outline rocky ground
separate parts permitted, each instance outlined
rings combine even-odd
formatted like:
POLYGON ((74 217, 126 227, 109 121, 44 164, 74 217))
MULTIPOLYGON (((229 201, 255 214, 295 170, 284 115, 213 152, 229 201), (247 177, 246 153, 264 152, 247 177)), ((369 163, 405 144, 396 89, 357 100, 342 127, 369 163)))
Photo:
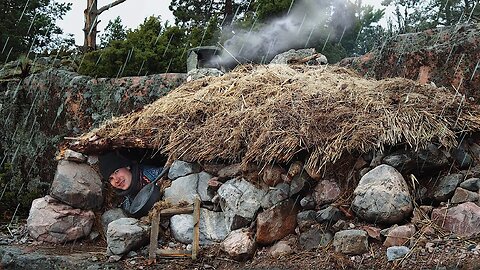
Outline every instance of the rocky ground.
MULTIPOLYGON (((386 255, 387 248, 382 246, 382 242, 370 239, 369 253, 361 255, 351 256, 335 252, 331 245, 311 251, 303 251, 299 248, 295 248, 291 254, 276 257, 271 248, 259 248, 253 259, 246 262, 240 262, 233 260, 223 253, 218 246, 211 246, 207 248, 201 248, 200 255, 196 262, 189 259, 177 259, 157 258, 157 263, 149 264, 146 246, 136 252, 131 252, 119 261, 113 263, 106 253, 106 241, 100 236, 95 240, 85 239, 70 243, 54 245, 36 242, 29 238, 24 225, 21 221, 15 225, 2 225, 0 236, 0 269, 79 269, 142 269, 291 269, 447 269, 480 269, 480 237, 474 237, 467 239, 456 237, 452 234, 438 232, 429 236, 419 235, 412 239, 411 251, 402 259, 389 262, 386 255)), ((352 221, 350 226, 359 227, 363 225, 352 221)), ((287 241, 292 241, 293 237, 287 237, 287 241)))

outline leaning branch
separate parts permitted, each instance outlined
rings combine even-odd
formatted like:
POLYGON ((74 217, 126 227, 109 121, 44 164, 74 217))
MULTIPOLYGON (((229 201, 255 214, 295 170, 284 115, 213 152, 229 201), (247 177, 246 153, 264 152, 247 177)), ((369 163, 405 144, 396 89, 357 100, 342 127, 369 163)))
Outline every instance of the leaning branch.
POLYGON ((112 7, 113 7, 126 1, 127 0, 117 0, 109 4, 104 6, 97 10, 97 15, 99 15, 103 12, 111 8, 112 7))

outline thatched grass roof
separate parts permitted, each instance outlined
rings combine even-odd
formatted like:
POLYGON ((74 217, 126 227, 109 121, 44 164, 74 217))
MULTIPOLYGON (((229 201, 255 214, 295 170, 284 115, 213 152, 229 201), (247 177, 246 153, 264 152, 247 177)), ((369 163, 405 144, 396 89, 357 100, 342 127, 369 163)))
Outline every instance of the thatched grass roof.
POLYGON ((241 66, 221 77, 209 77, 186 83, 138 112, 112 119, 99 128, 85 134, 77 144, 77 149, 92 150, 101 145, 105 148, 132 147, 156 149, 174 159, 204 162, 218 159, 246 164, 252 162, 264 164, 276 162, 287 163, 299 152, 309 153, 306 165, 310 168, 320 170, 326 163, 337 161, 344 152, 366 152, 373 149, 381 150, 388 145, 405 144, 413 148, 424 148, 428 142, 435 141, 449 149, 456 145, 458 132, 478 131, 480 127, 480 107, 467 103, 462 96, 452 93, 445 89, 427 85, 420 85, 410 80, 399 78, 378 81, 365 79, 346 69, 336 67, 312 66, 267 65, 263 66, 241 66))

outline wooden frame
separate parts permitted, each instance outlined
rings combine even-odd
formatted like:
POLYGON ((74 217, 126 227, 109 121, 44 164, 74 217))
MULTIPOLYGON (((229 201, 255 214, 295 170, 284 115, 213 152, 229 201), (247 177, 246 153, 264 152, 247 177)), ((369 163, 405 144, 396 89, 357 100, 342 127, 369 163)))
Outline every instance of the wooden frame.
POLYGON ((200 213, 200 199, 197 195, 193 203, 195 204, 185 207, 174 207, 161 210, 159 214, 154 217, 152 221, 151 228, 149 251, 149 262, 156 262, 156 256, 158 255, 162 257, 190 257, 194 260, 196 260, 198 255, 199 249, 199 235, 200 213), (187 214, 189 213, 193 213, 194 224, 193 233, 193 237, 192 250, 190 251, 181 250, 163 249, 159 249, 157 244, 159 232, 160 222, 160 217, 170 216, 178 214, 187 214))

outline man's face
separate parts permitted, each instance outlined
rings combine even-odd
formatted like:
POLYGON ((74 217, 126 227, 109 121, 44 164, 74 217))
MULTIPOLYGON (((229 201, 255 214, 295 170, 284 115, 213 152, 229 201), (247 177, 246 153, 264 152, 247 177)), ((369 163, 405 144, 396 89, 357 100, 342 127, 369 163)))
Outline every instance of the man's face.
POLYGON ((132 181, 132 174, 129 167, 123 167, 116 170, 110 175, 109 180, 111 185, 115 188, 123 190, 127 190, 130 186, 132 181))

